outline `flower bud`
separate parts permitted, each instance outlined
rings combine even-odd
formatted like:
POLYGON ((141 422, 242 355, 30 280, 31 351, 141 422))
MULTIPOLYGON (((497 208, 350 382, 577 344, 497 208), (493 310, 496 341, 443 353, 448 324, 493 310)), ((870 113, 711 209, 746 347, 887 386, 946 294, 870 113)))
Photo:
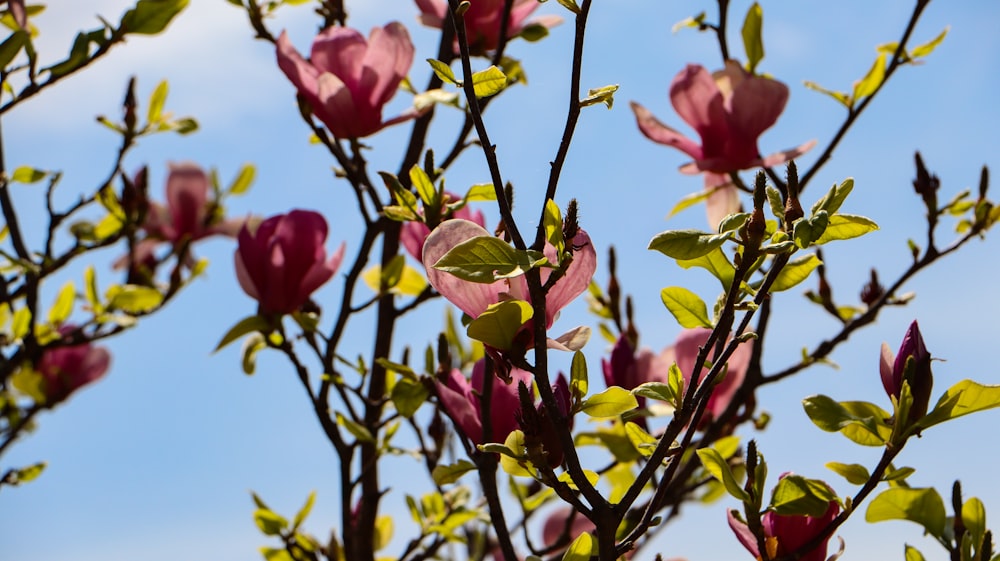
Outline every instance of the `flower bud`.
POLYGON ((909 327, 895 358, 887 344, 883 343, 881 353, 880 372, 885 392, 892 397, 899 399, 904 379, 908 382, 913 399, 908 421, 914 422, 926 414, 933 382, 931 367, 931 357, 923 341, 917 322, 914 320, 909 327))

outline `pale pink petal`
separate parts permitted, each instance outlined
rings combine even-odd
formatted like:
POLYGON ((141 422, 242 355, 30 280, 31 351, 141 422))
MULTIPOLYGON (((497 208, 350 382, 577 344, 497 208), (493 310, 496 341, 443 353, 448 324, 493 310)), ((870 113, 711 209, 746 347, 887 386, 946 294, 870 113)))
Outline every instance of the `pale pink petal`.
POLYGON ((570 243, 576 248, 573 254, 573 259, 564 276, 555 283, 548 292, 546 299, 546 326, 551 327, 559 311, 585 291, 589 285, 596 271, 597 263, 596 251, 588 234, 582 228, 570 243))
POLYGON ((739 542, 753 555, 759 557, 759 550, 756 538, 753 533, 749 529, 747 525, 736 518, 731 509, 727 509, 727 519, 730 527, 735 534, 739 542))
POLYGON ((705 189, 711 191, 706 201, 706 210, 709 224, 714 228, 718 226, 725 217, 731 214, 739 212, 741 208, 739 192, 727 174, 717 174, 710 172, 705 172, 705 189))
POLYGON ((362 34, 354 29, 345 27, 335 26, 323 30, 314 40, 311 51, 311 63, 319 73, 329 72, 336 75, 353 91, 360 86, 363 70, 363 62, 368 49, 368 43, 362 34))
POLYGON ((318 89, 317 82, 319 71, 306 61, 302 57, 292 45, 286 31, 282 31, 276 43, 276 54, 279 67, 300 93, 317 100, 316 93, 318 89))
POLYGON ((364 56, 362 64, 362 73, 359 84, 360 92, 365 92, 369 104, 380 108, 392 98, 401 81, 411 66, 414 58, 414 48, 407 30, 403 25, 393 21, 382 28, 373 28, 369 39, 367 51, 364 56))
POLYGON ((799 157, 813 148, 817 144, 817 140, 811 140, 795 148, 772 154, 763 159, 761 163, 762 167, 770 167, 780 165, 799 157))
POLYGON ((469 439, 476 443, 482 443, 482 427, 478 409, 466 395, 458 392, 439 382, 435 382, 440 402, 448 414, 469 439))
POLYGON ((174 241, 178 241, 182 236, 188 236, 193 240, 203 236, 209 187, 208 178, 204 171, 196 164, 186 162, 177 164, 171 164, 166 187, 167 202, 174 231, 174 241))
POLYGON ((417 18, 426 26, 440 29, 446 17, 448 8, 447 3, 443 0, 416 0, 416 3, 422 14, 417 18))
POLYGON ((406 222, 401 226, 400 235, 400 242, 411 256, 419 260, 422 254, 424 242, 427 237, 431 232, 428 226, 422 222, 406 222))
POLYGON ((372 113, 371 109, 360 106, 351 91, 338 76, 330 73, 322 73, 317 80, 317 90, 316 95, 320 105, 314 104, 314 110, 318 116, 337 138, 351 138, 363 136, 376 132, 380 127, 380 115, 372 113))
POLYGON ((694 128, 704 137, 704 131, 725 121, 724 99, 711 74, 700 65, 689 65, 673 79, 670 89, 670 97, 672 105, 683 120, 694 128))
POLYGON ((636 117, 638 127, 645 136, 655 142, 677 148, 693 158, 699 159, 703 156, 701 146, 672 128, 664 124, 657 119, 644 107, 636 102, 630 102, 631 107, 636 117))
POLYGON ((883 342, 881 347, 880 358, 880 376, 887 395, 896 395, 896 389, 898 386, 894 378, 893 366, 895 361, 895 356, 891 349, 887 344, 883 342))
POLYGON ((778 81, 762 77, 750 77, 736 85, 730 103, 730 122, 734 129, 738 131, 746 138, 756 141, 757 137, 774 124, 784 109, 789 96, 789 91, 786 85, 778 81))
POLYGON ((578 326, 554 339, 551 338, 547 339, 547 348, 568 352, 574 352, 582 349, 590 339, 591 333, 591 328, 584 326, 578 326))

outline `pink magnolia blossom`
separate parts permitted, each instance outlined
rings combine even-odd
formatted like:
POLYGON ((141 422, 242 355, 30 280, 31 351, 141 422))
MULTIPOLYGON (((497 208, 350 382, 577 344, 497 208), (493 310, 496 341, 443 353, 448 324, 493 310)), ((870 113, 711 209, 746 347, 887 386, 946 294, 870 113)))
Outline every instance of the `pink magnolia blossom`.
POLYGON ((908 358, 913 357, 913 370, 908 380, 914 400, 910 410, 909 419, 913 422, 926 414, 933 383, 931 368, 931 356, 924 343, 917 321, 913 321, 909 327, 900 346, 898 354, 894 356, 891 350, 886 343, 882 343, 880 358, 880 373, 885 392, 891 397, 900 398, 908 358))
MULTIPOLYGON (((816 517, 800 515, 779 515, 770 511, 760 517, 769 550, 773 547, 774 551, 769 551, 769 557, 773 558, 785 556, 795 551, 816 537, 839 513, 839 504, 835 501, 831 501, 827 510, 822 516, 816 517)), ((730 526, 743 546, 759 560, 761 557, 756 538, 744 522, 738 519, 731 510, 726 513, 730 526)), ((820 543, 817 547, 797 558, 801 561, 823 561, 827 559, 828 538, 820 543)), ((834 560, 839 555, 833 555, 834 560)))
MULTIPOLYGON (((400 233, 400 241, 409 254, 419 261, 422 255, 425 241, 432 231, 424 222, 411 221, 403 224, 400 233)), ((467 204, 452 213, 447 219, 464 219, 475 223, 485 228, 485 220, 482 211, 477 209, 471 209, 467 204)), ((462 197, 446 192, 445 204, 456 201, 460 201, 462 197)))
POLYGON ((323 216, 313 211, 294 210, 286 214, 280 214, 264 220, 253 232, 245 225, 239 233, 235 261, 236 274, 241 286, 247 294, 259 302, 262 312, 283 314, 295 312, 306 303, 312 293, 331 278, 341 263, 345 249, 344 245, 327 261, 324 245, 329 228, 323 216))
MULTIPOLYGON (((466 437, 476 444, 486 443, 483 433, 483 410, 480 397, 484 388, 485 374, 485 360, 480 360, 474 365, 471 378, 467 378, 457 369, 452 369, 444 383, 437 380, 436 384, 441 404, 466 437)), ((530 388, 533 380, 532 374, 517 367, 510 370, 511 383, 507 384, 502 380, 494 376, 491 392, 491 402, 490 411, 491 431, 490 442, 503 442, 510 433, 519 428, 517 417, 520 407, 518 387, 521 382, 530 388)))
MULTIPOLYGON (((727 408, 744 380, 752 354, 752 346, 748 344, 740 344, 728 360, 728 368, 726 376, 714 386, 708 401, 703 422, 718 418, 727 408)), ((712 330, 705 328, 684 329, 678 337, 674 345, 664 350, 660 358, 668 364, 676 362, 688 385, 691 381, 700 347, 707 342, 712 330)), ((703 367, 699 369, 698 381, 703 381, 708 370, 703 367)))
MULTIPOLYGON (((464 15, 465 26, 471 53, 478 54, 496 50, 499 44, 501 21, 505 0, 473 0, 464 15)), ((517 36, 528 26, 539 25, 550 28, 562 22, 562 18, 555 16, 544 16, 527 21, 528 16, 539 6, 538 0, 514 0, 508 20, 507 39, 517 36)), ((419 19, 423 24, 433 28, 441 29, 447 19, 447 14, 449 9, 447 0, 415 0, 421 12, 419 19)))
POLYGON ((567 546, 575 539, 584 533, 595 531, 595 525, 583 515, 569 507, 562 507, 553 511, 545 520, 542 531, 543 546, 548 547, 558 542, 565 533, 568 540, 563 541, 567 546))
POLYGON ((2 0, 0 4, 7 4, 9 12, 19 27, 23 29, 27 29, 27 17, 24 0, 2 0))
POLYGON ((244 220, 220 220, 211 214, 217 202, 208 199, 211 189, 208 177, 204 170, 193 162, 170 164, 166 187, 166 206, 154 202, 149 204, 148 212, 143 227, 152 239, 178 243, 186 240, 193 241, 217 234, 233 237, 243 225, 244 220))
MULTIPOLYGON (((76 390, 101 378, 109 368, 111 354, 104 348, 95 346, 89 343, 57 347, 44 350, 35 368, 42 378, 41 390, 48 405, 54 404, 65 399, 76 390)), ((75 331, 75 327, 66 325, 59 330, 64 337, 75 331)))
POLYGON ((310 61, 305 60, 293 47, 286 32, 282 32, 276 44, 278 65, 311 107, 313 112, 337 138, 358 138, 372 135, 385 127, 418 116, 413 110, 384 122, 382 115, 384 105, 392 98, 413 63, 414 48, 406 28, 398 22, 392 22, 381 28, 373 28, 367 41, 357 30, 343 27, 331 27, 321 32, 313 41, 310 61))
MULTIPOLYGON (((467 281, 446 272, 435 269, 433 265, 453 247, 475 237, 491 235, 481 226, 467 220, 454 219, 442 222, 428 237, 424 246, 422 259, 430 284, 443 296, 471 317, 476 318, 491 305, 508 298, 529 301, 527 282, 523 275, 486 284, 467 281)), ((573 255, 573 260, 563 277, 558 280, 548 292, 546 300, 546 327, 551 327, 560 310, 586 290, 596 270, 596 252, 586 232, 581 229, 571 243, 578 249, 573 255)), ((556 262, 555 249, 547 244, 545 252, 550 261, 556 262)), ((544 285, 552 271, 548 269, 541 269, 541 280, 544 285)))
POLYGON ((662 352, 659 356, 647 348, 636 351, 631 342, 626 336, 621 336, 613 348, 609 359, 602 359, 602 367, 605 381, 607 386, 619 386, 625 389, 631 390, 644 383, 651 382, 666 382, 667 374, 671 363, 666 360, 662 352))
POLYGON ((789 95, 788 87, 776 80, 747 73, 738 62, 729 60, 724 69, 711 74, 701 65, 690 64, 673 79, 670 89, 670 101, 677 112, 700 136, 700 144, 659 121, 643 106, 635 102, 631 103, 640 130, 648 138, 656 142, 677 148, 693 158, 694 162, 682 166, 681 171, 690 174, 705 173, 705 188, 714 190, 708 201, 709 220, 716 224, 727 214, 739 208, 738 193, 727 177, 732 172, 762 166, 774 166, 800 156, 816 143, 811 141, 792 149, 762 158, 758 150, 758 137, 775 123, 785 106, 789 95))

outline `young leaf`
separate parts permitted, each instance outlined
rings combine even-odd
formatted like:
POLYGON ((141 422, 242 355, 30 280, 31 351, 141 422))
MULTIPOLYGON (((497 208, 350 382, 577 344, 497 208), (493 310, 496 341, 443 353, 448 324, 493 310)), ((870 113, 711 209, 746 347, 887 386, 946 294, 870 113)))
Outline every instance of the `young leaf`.
POLYGON ((496 349, 507 350, 511 348, 514 339, 520 329, 533 316, 533 307, 527 302, 516 300, 509 300, 491 305, 478 317, 471 321, 466 332, 468 336, 496 349))
POLYGON ((269 322, 264 318, 257 315, 245 317, 228 330, 212 352, 217 352, 237 339, 247 334, 255 332, 268 332, 271 328, 269 322))
POLYGON ((746 15, 742 29, 742 37, 747 58, 747 71, 753 74, 757 65, 764 57, 764 49, 762 39, 762 25, 763 13, 762 9, 758 3, 754 2, 749 9, 746 15))
POLYGON ((828 462, 824 466, 845 478, 850 483, 854 485, 862 485, 868 481, 870 474, 865 466, 858 464, 847 464, 836 462, 828 462))
POLYGON ((704 189, 685 196, 680 199, 670 211, 667 216, 668 219, 682 211, 688 208, 704 201, 711 195, 711 191, 705 190, 704 189))
POLYGON ((162 80, 156 87, 150 97, 149 101, 149 105, 147 113, 147 120, 150 125, 157 123, 161 120, 162 112, 168 93, 169 86, 167 80, 162 80))
POLYGON ((808 479, 798 475, 787 475, 781 479, 775 487, 772 494, 770 507, 779 515, 803 515, 817 517, 821 516, 829 509, 829 503, 836 500, 836 496, 825 483, 819 480, 808 479))
POLYGON ((843 92, 836 91, 827 89, 814 82, 808 81, 804 81, 803 85, 807 88, 828 95, 849 109, 853 106, 853 101, 849 95, 843 92))
POLYGON ((805 412, 816 426, 825 431, 843 433, 846 437, 859 444, 867 446, 883 446, 891 435, 891 428, 884 423, 891 415, 874 404, 859 401, 837 402, 827 396, 815 395, 802 400, 805 412))
POLYGON ((712 328, 712 323, 707 314, 707 306, 698 295, 683 287, 668 287, 661 290, 661 299, 668 310, 672 313, 679 324, 684 328, 705 327, 712 328))
POLYGON ((658 234, 653 237, 648 246, 649 249, 658 251, 671 258, 688 260, 703 256, 721 245, 731 237, 731 233, 719 234, 709 234, 694 230, 671 230, 658 234))
POLYGON ((585 355, 579 350, 574 352, 571 368, 570 390, 575 400, 581 400, 588 394, 588 372, 585 355))
POLYGON ((705 269, 721 282, 724 291, 728 291, 733 281, 735 274, 735 268, 729 260, 722 248, 717 248, 702 256, 694 259, 681 260, 677 260, 677 264, 684 269, 688 269, 692 267, 697 267, 705 269))
POLYGON ((945 530, 946 516, 944 505, 940 496, 934 488, 916 488, 894 487, 884 491, 871 501, 866 512, 865 519, 870 523, 888 520, 908 520, 921 525, 931 535, 938 538, 943 538, 945 530))
MULTIPOLYGON (((596 540, 589 532, 585 532, 577 537, 571 544, 562 557, 562 561, 588 561, 596 554, 597 544, 596 540)), ((565 5, 566 2, 571 2, 574 0, 559 0, 560 3, 565 5)))
POLYGON ((581 403, 580 410, 592 418, 612 418, 638 407, 638 403, 634 395, 629 391, 617 386, 612 386, 604 391, 592 396, 581 403))
POLYGON ((914 58, 921 58, 927 56, 941 44, 950 30, 950 26, 946 26, 942 32, 930 41, 914 48, 910 54, 914 58))
POLYGON ((256 172, 255 165, 247 163, 241 167, 236 177, 230 185, 226 192, 230 195, 240 195, 248 191, 255 178, 256 172))
POLYGON ((548 242, 556 249, 556 255, 561 255, 565 248, 565 242, 562 229, 563 228, 561 211, 558 206, 551 198, 546 201, 543 218, 543 224, 548 242))
POLYGON ((316 491, 311 491, 304 504, 296 514, 293 520, 293 531, 298 529, 299 527, 305 520, 311 511, 316 497, 316 491))
POLYGON ((494 65, 482 71, 472 74, 472 80, 476 97, 481 98, 492 96, 504 89, 507 84, 507 77, 498 67, 494 65))
POLYGON ((515 277, 546 262, 545 256, 539 252, 530 250, 524 251, 517 250, 501 239, 491 236, 477 236, 461 243, 452 248, 433 265, 434 268, 450 273, 466 281, 481 283, 491 283, 503 278, 515 277))
POLYGON ((579 14, 581 10, 580 9, 575 0, 557 0, 559 4, 563 6, 575 14, 579 14))
POLYGON ((750 502, 750 496, 741 486, 736 480, 731 468, 728 463, 717 450, 710 448, 703 448, 696 450, 698 456, 706 470, 714 477, 722 483, 729 494, 742 502, 750 502))
POLYGON ((826 194, 813 204, 811 208, 810 214, 815 215, 821 210, 825 211, 830 215, 835 214, 852 191, 854 187, 854 179, 849 177, 839 184, 834 184, 826 194))
POLYGON ((359 423, 349 419, 340 412, 336 412, 336 421, 338 425, 343 427, 360 442, 366 442, 373 443, 376 441, 368 428, 359 423))
POLYGON ((154 288, 140 285, 114 285, 108 289, 106 296, 108 309, 121 310, 129 314, 142 314, 156 309, 163 301, 163 294, 154 288))
POLYGON ((427 59, 427 61, 438 78, 442 80, 443 82, 457 85, 459 83, 449 65, 435 59, 427 59))
POLYGON ((412 417, 419 408, 426 400, 429 395, 429 391, 422 383, 408 379, 404 377, 397 382, 392 388, 390 395, 392 401, 398 412, 405 417, 412 417))
POLYGON ((35 183, 46 177, 48 173, 44 171, 35 169, 28 166, 20 166, 14 170, 10 178, 10 182, 16 182, 28 184, 35 183))
POLYGON ((409 171, 409 177, 417 192, 417 193, 424 205, 433 205, 437 199, 437 192, 430 178, 427 174, 418 164, 414 164, 409 171))
POLYGON ((600 103, 604 103, 608 109, 612 109, 614 102, 614 94, 619 88, 618 83, 597 88, 588 89, 588 96, 580 100, 580 106, 585 107, 600 103))
POLYGON ((190 0, 139 0, 134 8, 127 11, 122 18, 120 26, 126 33, 153 35, 162 32, 169 24, 171 20, 187 6, 190 0))
POLYGON ((1000 386, 990 386, 982 385, 970 380, 964 380, 957 383, 947 390, 938 401, 933 410, 919 421, 916 426, 922 429, 962 416, 1000 406, 1000 386))
POLYGON ((924 557, 920 551, 906 543, 905 548, 905 556, 904 561, 926 561, 924 557))
POLYGON ((53 305, 48 312, 48 321, 55 326, 59 326, 69 317, 72 312, 76 293, 73 281, 67 281, 60 290, 53 305))
POLYGON ((658 442, 657 438, 652 436, 636 423, 630 422, 625 423, 625 432, 635 449, 643 456, 647 457, 651 456, 658 442))
POLYGON ((810 274, 822 263, 814 253, 810 255, 790 261, 786 264, 772 285, 771 292, 778 292, 786 290, 793 287, 807 279, 810 274))
POLYGON ((854 84, 852 99, 856 102, 875 93, 884 80, 886 67, 886 53, 880 53, 871 68, 865 76, 854 84))
POLYGON ((261 532, 270 536, 278 536, 288 526, 288 522, 285 518, 270 510, 263 508, 258 508, 254 513, 254 520, 261 532))
POLYGON ((463 474, 476 469, 474 464, 466 460, 459 460, 456 464, 446 465, 440 464, 435 467, 432 473, 432 478, 437 485, 444 485, 456 482, 463 474))
POLYGON ((5 69, 21 50, 28 41, 29 36, 27 31, 19 29, 13 33, 5 40, 0 45, 0 69, 5 69))
POLYGON ((819 245, 832 241, 851 239, 859 237, 879 229, 878 225, 869 218, 862 216, 846 214, 836 214, 831 216, 825 230, 821 236, 812 243, 819 245))

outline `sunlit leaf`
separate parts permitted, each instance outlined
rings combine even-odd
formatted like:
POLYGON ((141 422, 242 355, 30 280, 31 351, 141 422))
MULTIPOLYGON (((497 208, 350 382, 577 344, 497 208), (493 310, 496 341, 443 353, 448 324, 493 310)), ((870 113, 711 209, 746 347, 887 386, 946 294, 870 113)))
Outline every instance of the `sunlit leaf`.
POLYGON ((809 89, 828 95, 849 109, 854 104, 851 98, 847 93, 827 89, 814 82, 808 81, 804 81, 804 86, 809 89))
POLYGON ((736 480, 731 468, 728 463, 717 450, 710 448, 697 449, 696 452, 706 470, 716 479, 722 483, 729 494, 741 502, 747 502, 751 499, 749 495, 736 480))
POLYGON ((870 523, 889 520, 908 520, 921 525, 931 535, 940 538, 944 535, 946 519, 945 507, 941 498, 934 488, 917 488, 896 487, 887 489, 870 501, 865 516, 866 521, 870 523))
POLYGON ((533 309, 529 303, 518 300, 508 300, 491 305, 478 317, 470 322, 467 332, 468 336, 496 349, 505 350, 510 349, 514 339, 520 329, 533 315, 533 309))
POLYGON ((487 235, 474 237, 455 246, 442 256, 432 267, 450 273, 466 281, 482 283, 492 283, 499 279, 517 276, 531 269, 547 262, 543 253, 530 250, 523 251, 515 249, 511 245, 496 237, 487 235))
POLYGON ((855 83, 854 86, 852 98, 856 102, 875 93, 884 81, 886 68, 886 53, 880 53, 866 75, 860 80, 855 83))
POLYGON ((437 485, 444 485, 453 483, 459 479, 464 474, 476 469, 474 464, 466 460, 459 460, 457 463, 449 465, 440 464, 435 467, 432 473, 432 478, 437 485))
MULTIPOLYGON (((571 544, 562 557, 562 561, 589 561, 591 557, 596 555, 597 543, 595 538, 589 533, 585 532, 577 537, 571 544)), ((559 0, 561 3, 570 2, 573 0, 559 0)))
POLYGON ((648 246, 649 249, 658 251, 674 259, 694 259, 710 252, 721 245, 731 237, 731 233, 719 234, 709 234, 695 230, 671 230, 658 234, 653 237, 648 246))
POLYGON ((772 493, 770 508, 779 515, 803 515, 815 517, 821 516, 829 509, 829 503, 836 500, 836 496, 825 483, 819 480, 805 478, 798 475, 791 474, 782 478, 775 487, 772 493))
POLYGON ((217 352, 234 341, 247 334, 255 332, 265 332, 271 329, 269 322, 261 316, 256 315, 243 318, 227 331, 215 348, 212 352, 217 352))
POLYGON ((151 35, 160 33, 168 26, 171 20, 187 6, 190 0, 139 0, 134 8, 128 10, 122 18, 120 26, 126 33, 143 34, 151 35))
POLYGON ((786 290, 795 286, 807 279, 812 272, 822 263, 814 253, 801 258, 790 260, 784 267, 778 275, 771 287, 771 292, 778 292, 786 290))
POLYGON ((756 66, 764 57, 764 48, 762 40, 762 27, 763 13, 762 9, 758 3, 754 2, 749 9, 746 15, 742 28, 742 36, 744 47, 747 57, 747 69, 751 74, 754 73, 756 66))
POLYGON ((617 386, 613 386, 603 391, 594 395, 583 401, 579 407, 582 412, 593 418, 612 418, 638 407, 638 403, 634 395, 629 391, 617 386))
POLYGON ((955 384, 944 393, 931 411, 916 424, 921 429, 927 428, 948 420, 976 412, 994 408, 1000 406, 1000 386, 996 385, 990 386, 979 384, 971 380, 964 380, 955 384))
POLYGON ((950 29, 950 26, 946 26, 942 32, 930 41, 914 48, 910 53, 913 58, 921 58, 927 56, 937 48, 943 41, 947 35, 950 29))
POLYGON ((445 64, 445 63, 435 59, 427 59, 427 61, 438 78, 447 83, 454 84, 458 84, 458 81, 449 65, 445 64))
POLYGON ((862 216, 846 214, 836 214, 831 216, 826 228, 821 236, 812 243, 820 245, 831 241, 853 239, 864 235, 879 229, 878 225, 869 218, 862 216))
POLYGON ((828 462, 824 466, 845 478, 850 483, 854 485, 862 485, 868 481, 870 474, 865 466, 858 464, 847 464, 836 462, 828 462))
POLYGON ((491 66, 485 70, 472 74, 472 80, 475 94, 477 98, 482 98, 494 95, 504 89, 507 84, 507 76, 496 66, 491 66))
POLYGON ((661 300, 682 327, 688 328, 701 327, 712 327, 712 323, 707 314, 707 306, 698 295, 683 287, 668 287, 661 290, 661 300))

